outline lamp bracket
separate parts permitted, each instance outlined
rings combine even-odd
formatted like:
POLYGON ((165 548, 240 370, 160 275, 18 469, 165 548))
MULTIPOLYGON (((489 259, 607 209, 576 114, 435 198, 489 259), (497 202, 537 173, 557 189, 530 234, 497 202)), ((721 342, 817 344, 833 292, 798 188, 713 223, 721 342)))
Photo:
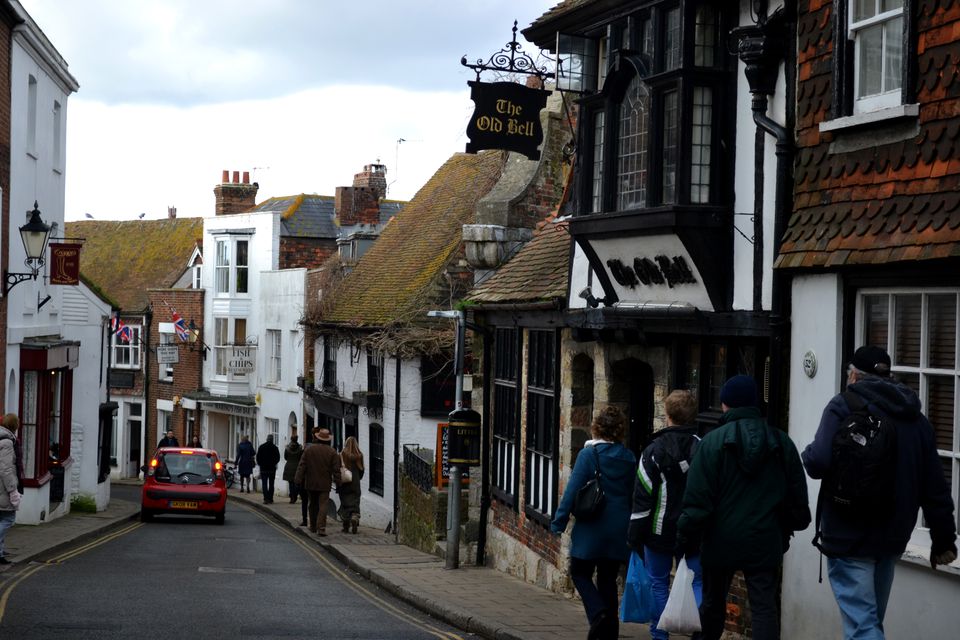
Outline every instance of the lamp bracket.
POLYGON ((36 271, 29 273, 10 272, 4 271, 4 277, 3 292, 5 297, 12 288, 21 282, 28 280, 35 280, 37 276, 37 272, 36 271))

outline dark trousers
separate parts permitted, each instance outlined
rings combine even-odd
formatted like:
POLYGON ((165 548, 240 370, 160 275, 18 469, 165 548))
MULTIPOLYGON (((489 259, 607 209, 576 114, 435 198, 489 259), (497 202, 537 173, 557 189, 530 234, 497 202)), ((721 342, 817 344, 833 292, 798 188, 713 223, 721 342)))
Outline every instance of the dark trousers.
POLYGON ((308 512, 310 529, 314 529, 319 533, 325 532, 327 513, 327 507, 329 499, 329 491, 311 491, 309 493, 309 503, 308 512))
POLYGON ((617 640, 619 627, 618 620, 619 611, 618 598, 617 577, 622 564, 620 560, 607 558, 585 559, 570 557, 570 573, 572 581, 582 601, 590 626, 596 625, 601 615, 605 613, 607 619, 598 635, 591 633, 590 638, 617 640), (594 573, 596 573, 596 580, 594 583, 594 573))
MULTIPOLYGON (((742 570, 747 587, 748 599, 752 618, 753 640, 776 640, 780 639, 777 602, 777 587, 779 570, 774 568, 764 569, 742 570)), ((719 640, 723 632, 726 616, 726 599, 735 570, 703 567, 703 600, 700 608, 703 640, 719 640)))
POLYGON ((261 487, 265 502, 271 502, 273 501, 275 485, 275 472, 261 472, 261 487))

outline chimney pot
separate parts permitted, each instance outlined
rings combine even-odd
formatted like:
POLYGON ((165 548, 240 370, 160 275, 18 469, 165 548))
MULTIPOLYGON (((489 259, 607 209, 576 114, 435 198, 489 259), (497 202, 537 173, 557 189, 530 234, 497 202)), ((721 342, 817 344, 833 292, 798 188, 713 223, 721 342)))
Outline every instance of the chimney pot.
POLYGON ((238 171, 233 171, 233 177, 232 181, 235 185, 240 183, 240 172, 238 171))
POLYGON ((243 174, 243 184, 249 184, 249 181, 250 175, 249 171, 244 171, 243 174))
POLYGON ((229 183, 229 171, 227 170, 223 170, 222 173, 222 183, 224 184, 229 183))

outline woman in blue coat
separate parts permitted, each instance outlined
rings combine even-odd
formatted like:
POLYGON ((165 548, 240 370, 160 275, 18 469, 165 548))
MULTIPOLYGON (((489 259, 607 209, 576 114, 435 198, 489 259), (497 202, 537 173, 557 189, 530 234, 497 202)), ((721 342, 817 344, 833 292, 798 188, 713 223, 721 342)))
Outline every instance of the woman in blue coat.
POLYGON ((247 435, 243 435, 237 449, 236 458, 236 462, 241 482, 241 487, 240 491, 250 493, 253 488, 253 483, 251 478, 255 464, 255 456, 256 452, 247 435))
POLYGON ((622 444, 626 420, 621 409, 610 406, 601 411, 594 421, 591 428, 593 439, 586 442, 583 450, 579 454, 551 526, 553 532, 558 535, 566 529, 576 494, 595 474, 598 461, 601 475, 600 483, 606 498, 604 509, 599 518, 586 522, 575 522, 571 536, 570 559, 570 576, 581 598, 591 628, 587 638, 600 640, 617 639, 619 630, 617 577, 622 564, 628 559, 627 532, 631 510, 631 502, 637 458, 622 444))

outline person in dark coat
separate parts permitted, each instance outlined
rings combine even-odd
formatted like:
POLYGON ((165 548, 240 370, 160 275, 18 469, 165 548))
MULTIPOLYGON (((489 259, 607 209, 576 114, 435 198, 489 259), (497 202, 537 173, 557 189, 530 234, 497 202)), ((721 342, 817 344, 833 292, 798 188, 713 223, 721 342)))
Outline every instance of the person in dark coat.
POLYGON ((261 488, 263 495, 263 502, 266 504, 273 504, 275 474, 280 460, 280 453, 278 447, 273 443, 273 434, 268 434, 264 443, 258 448, 255 459, 256 463, 260 469, 261 488))
POLYGON ((236 459, 237 470, 241 481, 241 493, 245 491, 249 494, 253 489, 252 474, 255 463, 256 452, 247 435, 243 435, 237 448, 236 459))
MULTIPOLYGON (((827 500, 818 507, 822 537, 820 546, 827 558, 829 579, 841 613, 844 638, 882 638, 884 617, 897 561, 905 550, 916 526, 918 512, 922 507, 924 526, 929 529, 931 568, 953 562, 957 556, 954 505, 937 450, 932 426, 921 410, 921 403, 914 391, 891 376, 891 358, 884 349, 872 345, 857 349, 847 370, 847 390, 861 397, 870 413, 894 424, 896 435, 896 468, 889 471, 895 476, 895 491, 890 497, 890 512, 876 517, 856 517, 840 512, 827 500)), ((853 413, 843 394, 837 394, 826 406, 813 442, 806 447, 802 455, 803 464, 811 478, 822 479, 830 473, 832 461, 832 444, 839 427, 853 413)))
POLYGON ((179 443, 172 430, 168 430, 165 435, 165 437, 160 440, 158 444, 158 448, 163 447, 180 447, 179 443))
POLYGON ((616 639, 619 633, 617 576, 630 551, 627 545, 627 535, 636 464, 636 457, 622 444, 626 421, 623 412, 616 407, 608 406, 600 412, 594 420, 591 428, 593 439, 587 441, 578 456, 551 525, 551 531, 559 535, 566 530, 577 493, 595 474, 599 462, 601 485, 606 497, 605 505, 599 518, 588 522, 575 521, 571 535, 570 558, 570 576, 581 598, 590 627, 588 638, 601 640, 616 639))
POLYGON ((352 476, 350 482, 344 482, 338 485, 337 490, 341 501, 338 513, 342 523, 344 534, 351 530, 353 534, 358 534, 358 527, 360 518, 361 482, 364 472, 364 461, 362 452, 355 437, 351 436, 346 439, 341 455, 341 460, 343 467, 349 470, 352 476))
POLYGON ((739 375, 731 378, 722 386, 720 396, 723 413, 718 427, 703 437, 688 473, 687 484, 678 521, 678 547, 692 554, 699 546, 703 577, 701 616, 703 640, 718 640, 723 632, 726 615, 726 597, 735 571, 742 571, 747 587, 755 640, 779 639, 780 635, 777 600, 780 566, 791 535, 809 525, 810 517, 804 472, 796 448, 786 433, 769 426, 759 413, 756 382, 751 376, 739 375))
MULTIPOLYGON (((296 470, 303 452, 303 447, 299 442, 299 437, 295 434, 290 436, 290 441, 286 446, 284 450, 284 458, 285 462, 282 474, 282 479, 288 483, 288 490, 289 500, 291 504, 296 503, 300 493, 299 487, 295 482, 295 478, 296 470)), ((304 510, 304 521, 306 521, 306 513, 304 510)))
POLYGON ((309 531, 325 537, 325 531, 330 490, 334 483, 341 484, 341 464, 340 457, 332 446, 332 435, 328 429, 319 429, 315 434, 315 442, 304 449, 295 476, 295 482, 305 487, 309 494, 309 531))
POLYGON ((203 448, 201 440, 199 435, 192 435, 190 442, 189 447, 194 448, 203 448))
MULTIPOLYGON (((685 554, 677 548, 677 524, 687 480, 687 472, 700 440, 697 427, 694 423, 698 412, 696 397, 688 390, 674 390, 665 398, 664 405, 667 427, 654 434, 652 441, 643 451, 638 466, 628 538, 630 546, 641 554, 650 577, 656 607, 650 622, 650 635, 655 640, 668 640, 668 632, 656 628, 669 596, 671 571, 675 562, 685 554)), ((702 601, 702 579, 699 552, 685 555, 687 567, 694 573, 693 587, 697 605, 702 601)))

